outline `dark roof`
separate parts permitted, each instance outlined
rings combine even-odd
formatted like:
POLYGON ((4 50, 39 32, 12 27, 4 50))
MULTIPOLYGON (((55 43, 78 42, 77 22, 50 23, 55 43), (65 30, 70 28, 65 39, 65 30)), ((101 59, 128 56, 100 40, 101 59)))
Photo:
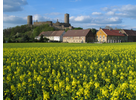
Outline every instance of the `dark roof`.
POLYGON ((42 32, 38 35, 41 36, 41 35, 48 36, 61 36, 64 31, 45 31, 47 32, 42 32))
POLYGON ((129 30, 123 29, 126 33, 128 36, 136 36, 136 31, 132 30, 129 30))
POLYGON ((69 30, 65 33, 63 37, 72 37, 81 36, 85 36, 89 33, 90 29, 85 29, 87 30, 69 30))
POLYGON ((125 36, 118 30, 113 30, 105 29, 101 29, 109 36, 125 36))
POLYGON ((53 31, 45 31, 47 32, 42 32, 38 35, 40 36, 42 35, 46 36, 50 36, 51 35, 53 31))
POLYGON ((53 31, 51 35, 49 36, 61 36, 64 31, 53 31))

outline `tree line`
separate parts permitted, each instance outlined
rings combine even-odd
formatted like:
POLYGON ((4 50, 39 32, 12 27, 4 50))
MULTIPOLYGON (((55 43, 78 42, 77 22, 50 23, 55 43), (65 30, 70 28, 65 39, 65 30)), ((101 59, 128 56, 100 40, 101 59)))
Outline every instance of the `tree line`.
MULTIPOLYGON (((45 25, 35 26, 23 25, 14 27, 12 28, 8 28, 3 30, 3 43, 8 42, 8 43, 13 42, 46 42, 50 39, 44 38, 44 39, 42 38, 41 37, 39 41, 34 38, 39 35, 41 32, 46 31, 54 31, 58 30, 53 27, 51 27, 47 24, 43 24, 45 25)), ((95 36, 97 30, 95 29, 91 29, 91 30, 95 36)), ((78 27, 73 29, 74 30, 79 30, 84 28, 78 27)), ((68 28, 64 30, 66 31, 70 30, 68 29, 68 28)))
POLYGON ((46 31, 55 31, 55 28, 51 27, 47 24, 43 25, 37 26, 35 26, 24 25, 18 26, 12 28, 8 28, 3 30, 3 41, 5 44, 6 40, 8 42, 37 42, 37 39, 36 41, 35 36, 38 36, 41 32, 46 31))

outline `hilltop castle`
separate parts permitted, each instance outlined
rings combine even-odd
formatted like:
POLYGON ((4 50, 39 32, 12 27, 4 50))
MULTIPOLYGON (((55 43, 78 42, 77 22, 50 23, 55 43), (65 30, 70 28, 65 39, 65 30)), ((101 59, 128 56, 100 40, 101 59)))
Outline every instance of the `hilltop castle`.
MULTIPOLYGON (((72 29, 73 28, 69 22, 69 14, 65 14, 64 17, 64 23, 62 23, 58 22, 58 19, 56 23, 51 22, 53 21, 39 22, 34 22, 33 25, 36 26, 43 25, 44 24, 48 24, 50 26, 55 28, 56 29, 63 29, 61 30, 68 28, 68 29, 72 29)), ((32 25, 32 16, 30 15, 28 16, 27 17, 27 23, 28 25, 32 25)))

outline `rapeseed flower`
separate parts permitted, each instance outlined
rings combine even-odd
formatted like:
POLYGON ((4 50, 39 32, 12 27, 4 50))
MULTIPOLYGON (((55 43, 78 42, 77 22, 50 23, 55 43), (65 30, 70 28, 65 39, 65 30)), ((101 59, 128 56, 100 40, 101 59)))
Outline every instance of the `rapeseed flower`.
MULTIPOLYGON (((92 44, 86 44, 86 47, 82 46, 72 47, 66 46, 68 47, 45 47, 51 44, 44 44, 43 43, 44 47, 38 48, 31 47, 21 48, 3 48, 4 53, 3 56, 3 82, 4 98, 14 99, 15 97, 20 97, 16 99, 41 99, 45 100, 58 99, 58 98, 65 99, 65 96, 71 99, 76 99, 80 100, 87 99, 100 100, 107 99, 112 100, 127 99, 131 99, 136 97, 136 73, 135 69, 136 65, 136 56, 135 45, 119 45, 110 44, 112 46, 103 46, 108 44, 105 44, 101 46, 87 46, 92 44), (10 92, 13 96, 13 98, 10 98, 9 96, 10 92), (8 88, 10 85, 10 89, 8 88), (28 98, 27 96, 28 93, 28 98)), ((16 45, 18 44, 13 44, 16 45)))
POLYGON ((45 91, 43 91, 43 100, 45 100, 50 99, 49 92, 45 91))
POLYGON ((99 87, 101 85, 97 82, 95 82, 94 85, 95 85, 95 89, 99 87))

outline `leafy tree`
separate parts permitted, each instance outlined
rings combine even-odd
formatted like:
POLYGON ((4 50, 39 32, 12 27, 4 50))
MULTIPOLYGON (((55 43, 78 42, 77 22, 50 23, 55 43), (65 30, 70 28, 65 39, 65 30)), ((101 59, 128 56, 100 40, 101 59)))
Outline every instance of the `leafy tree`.
POLYGON ((33 31, 33 37, 38 36, 41 32, 46 31, 52 31, 56 30, 52 27, 51 27, 47 24, 43 25, 41 25, 36 27, 33 31))
POLYGON ((97 30, 93 28, 91 30, 94 36, 96 35, 97 30))
POLYGON ((33 33, 34 37, 39 35, 41 31, 40 28, 41 27, 36 27, 33 31, 33 33))
POLYGON ((12 42, 10 38, 8 38, 8 43, 12 42))
POLYGON ((21 34, 17 32, 16 36, 19 37, 21 36, 21 34))
POLYGON ((40 38, 40 42, 43 42, 44 40, 43 35, 41 35, 40 38))
POLYGON ((44 40, 44 42, 48 42, 49 39, 45 37, 44 40))
POLYGON ((24 37, 22 39, 23 42, 28 42, 30 38, 29 39, 28 35, 24 35, 24 37))

